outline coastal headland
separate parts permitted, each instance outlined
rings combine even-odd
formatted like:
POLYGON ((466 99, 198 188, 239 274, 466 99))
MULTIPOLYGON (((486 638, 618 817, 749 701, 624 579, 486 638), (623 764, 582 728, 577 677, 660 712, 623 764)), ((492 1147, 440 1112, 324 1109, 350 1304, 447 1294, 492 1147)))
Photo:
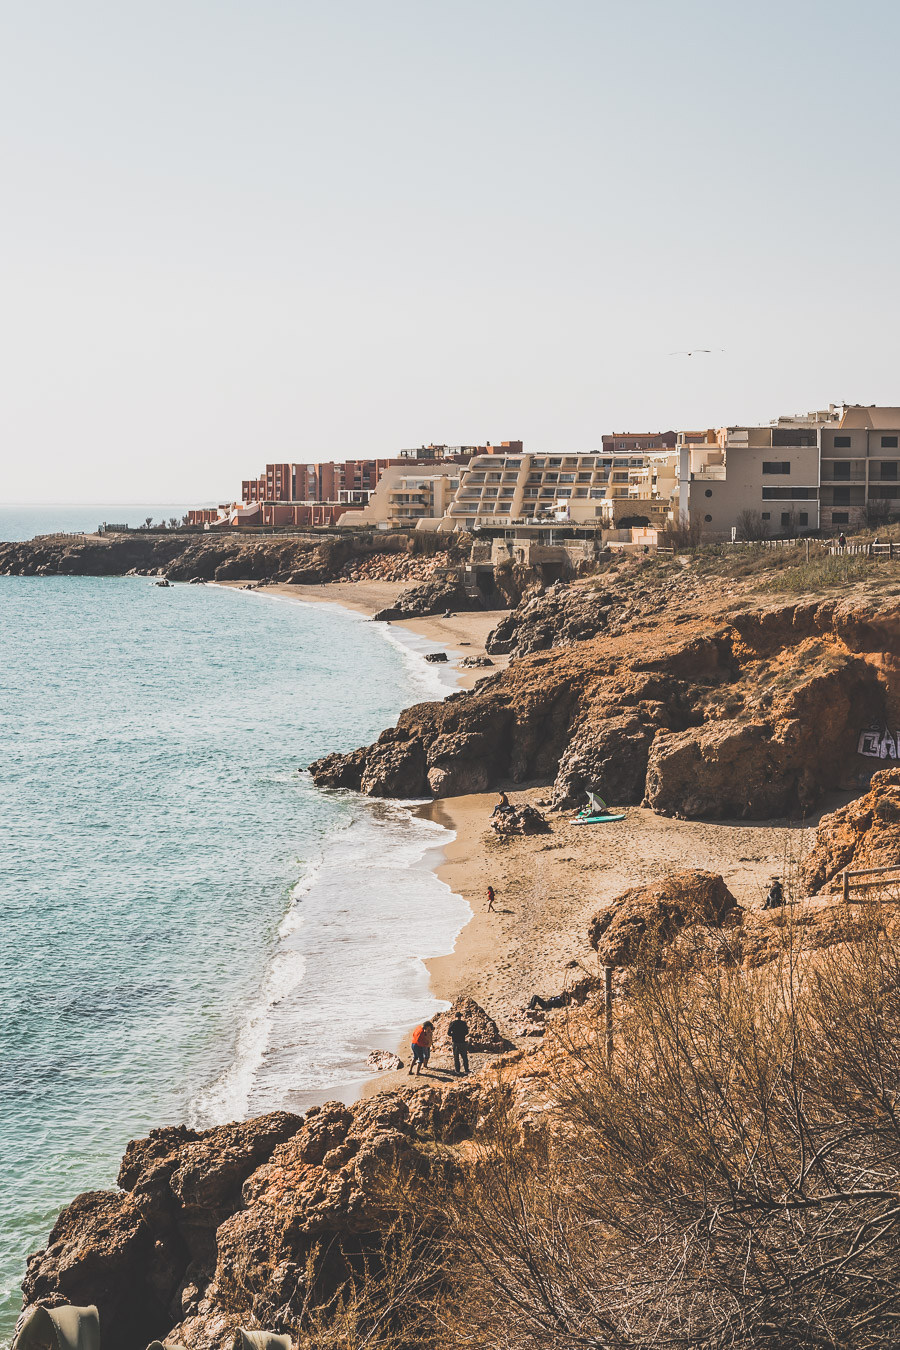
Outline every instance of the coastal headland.
MULTIPOLYGON (((478 1248, 477 1207, 501 1220, 502 1204, 474 1165, 488 1155, 501 1172, 511 1138, 537 1176, 577 1126, 577 1084, 606 1071, 590 1049, 605 1013, 605 970, 611 969, 615 1011, 609 1063, 624 1102, 635 1072, 629 1026, 650 1027, 646 989, 664 991, 689 975, 712 988, 733 971, 757 999, 829 953, 867 947, 862 907, 846 905, 839 875, 856 861, 895 860, 900 785, 895 728, 900 727, 900 574, 816 575, 798 557, 760 566, 749 551, 738 557, 622 558, 566 585, 537 585, 511 610, 400 619, 450 652, 489 658, 496 668, 468 671, 469 688, 408 710, 373 745, 311 765, 317 783, 379 796, 433 799, 423 810, 456 833, 439 864, 441 876, 474 910, 452 953, 429 962, 436 999, 477 1003, 508 1050, 476 1055, 472 1079, 452 1082, 444 1050, 421 1078, 383 1074, 355 1107, 329 1102, 298 1117, 283 1113, 203 1132, 170 1126, 128 1146, 116 1190, 83 1195, 61 1213, 45 1250, 31 1258, 24 1287, 27 1302, 96 1302, 114 1345, 141 1350, 152 1334, 191 1350, 225 1350, 241 1325, 286 1331, 305 1348, 326 1325, 349 1326, 348 1291, 407 1329, 405 1345, 463 1344, 435 1338, 435 1307, 446 1307, 445 1336, 457 1313, 426 1283, 407 1283, 406 1303, 390 1302, 407 1253, 446 1252, 459 1263, 478 1248), (542 813, 546 827, 534 834, 496 833, 490 821, 498 790, 542 813), (625 818, 587 826, 574 817, 591 790, 625 818), (533 994, 558 1006, 528 1014, 533 994), (459 1197, 465 1191, 470 1215, 465 1233, 459 1197), (358 1283, 366 1262, 376 1284, 358 1283), (785 901, 770 901, 775 876, 785 901)), ((312 583, 277 581, 275 592, 381 612, 397 607, 399 581, 337 582, 319 577, 312 583)), ((831 1264, 810 1279, 795 1307, 835 1287, 831 1264)), ((358 1335, 379 1318, 357 1301, 358 1335)), ((895 931, 892 893, 885 893, 884 926, 895 931)))

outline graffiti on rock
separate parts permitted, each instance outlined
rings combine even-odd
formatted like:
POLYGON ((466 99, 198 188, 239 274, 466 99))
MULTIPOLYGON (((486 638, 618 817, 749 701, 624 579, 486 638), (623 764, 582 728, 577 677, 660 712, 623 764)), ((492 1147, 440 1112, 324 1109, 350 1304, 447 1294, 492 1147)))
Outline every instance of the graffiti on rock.
POLYGON ((891 732, 888 728, 875 726, 860 733, 858 744, 858 753, 869 757, 881 759, 896 759, 900 758, 898 751, 900 747, 900 731, 891 732))

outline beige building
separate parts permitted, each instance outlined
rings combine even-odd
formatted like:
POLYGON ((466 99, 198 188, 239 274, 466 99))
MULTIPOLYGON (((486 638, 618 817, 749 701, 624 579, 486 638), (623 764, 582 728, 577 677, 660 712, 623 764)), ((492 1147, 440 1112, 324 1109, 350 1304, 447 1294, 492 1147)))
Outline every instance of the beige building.
POLYGON ((678 486, 675 452, 665 451, 617 454, 511 454, 474 457, 461 473, 459 488, 448 511, 454 528, 472 530, 483 526, 520 524, 532 521, 564 521, 610 528, 630 518, 641 524, 663 525, 669 516, 678 486))
POLYGON ((438 528, 448 509, 460 484, 461 466, 455 465, 441 471, 413 471, 409 465, 393 465, 384 470, 364 509, 345 511, 338 523, 342 527, 372 527, 381 529, 438 528))
POLYGON ((845 407, 839 424, 823 427, 821 433, 821 468, 820 495, 822 526, 832 528, 857 528, 866 524, 875 525, 900 513, 900 407, 854 406, 845 407))
POLYGON ((707 432, 703 439, 690 433, 679 433, 678 446, 679 472, 678 510, 681 517, 686 516, 692 525, 699 523, 704 534, 729 538, 733 530, 742 536, 750 528, 774 537, 818 529, 819 521, 819 433, 824 421, 835 419, 834 409, 801 417, 783 418, 767 426, 730 426, 707 432))
POLYGON ((678 433, 679 482, 678 511, 707 534, 727 538, 735 529, 740 537, 750 525, 773 538, 824 529, 854 528, 900 514, 900 407, 833 406, 801 417, 784 417, 767 426, 731 426, 708 432, 702 439, 690 433, 678 433))

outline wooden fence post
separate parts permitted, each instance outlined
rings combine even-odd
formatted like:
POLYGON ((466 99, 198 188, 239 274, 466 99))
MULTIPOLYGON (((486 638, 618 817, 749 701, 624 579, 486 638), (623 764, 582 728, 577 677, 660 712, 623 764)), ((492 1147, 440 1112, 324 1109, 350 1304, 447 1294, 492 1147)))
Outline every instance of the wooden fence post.
POLYGON ((611 966, 604 966, 604 1013, 606 1050, 607 1062, 611 1065, 613 1050, 612 988, 612 970, 611 966))
POLYGON ((847 869, 844 869, 842 876, 843 894, 843 900, 845 904, 849 904, 849 874, 847 869))

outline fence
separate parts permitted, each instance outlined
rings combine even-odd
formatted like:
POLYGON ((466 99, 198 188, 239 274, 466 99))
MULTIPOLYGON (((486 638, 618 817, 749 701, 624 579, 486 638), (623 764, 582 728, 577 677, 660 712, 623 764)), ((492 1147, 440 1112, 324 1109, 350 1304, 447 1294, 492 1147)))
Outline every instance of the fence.
POLYGON ((896 558, 900 559, 900 544, 892 541, 884 542, 873 542, 864 543, 848 543, 842 546, 836 543, 831 543, 828 548, 830 555, 860 555, 876 557, 896 558))
POLYGON ((73 531, 69 532, 59 531, 47 534, 34 536, 33 542, 51 542, 75 539, 83 540, 89 536, 86 532, 80 531, 73 531))
POLYGON ((856 870, 852 871, 845 869, 842 873, 842 891, 844 903, 850 904, 850 890, 870 889, 892 884, 900 884, 900 864, 897 865, 856 870), (876 875, 886 878, 882 880, 857 881, 853 878, 870 877, 876 875), (893 873, 893 876, 885 877, 886 873, 893 873))

